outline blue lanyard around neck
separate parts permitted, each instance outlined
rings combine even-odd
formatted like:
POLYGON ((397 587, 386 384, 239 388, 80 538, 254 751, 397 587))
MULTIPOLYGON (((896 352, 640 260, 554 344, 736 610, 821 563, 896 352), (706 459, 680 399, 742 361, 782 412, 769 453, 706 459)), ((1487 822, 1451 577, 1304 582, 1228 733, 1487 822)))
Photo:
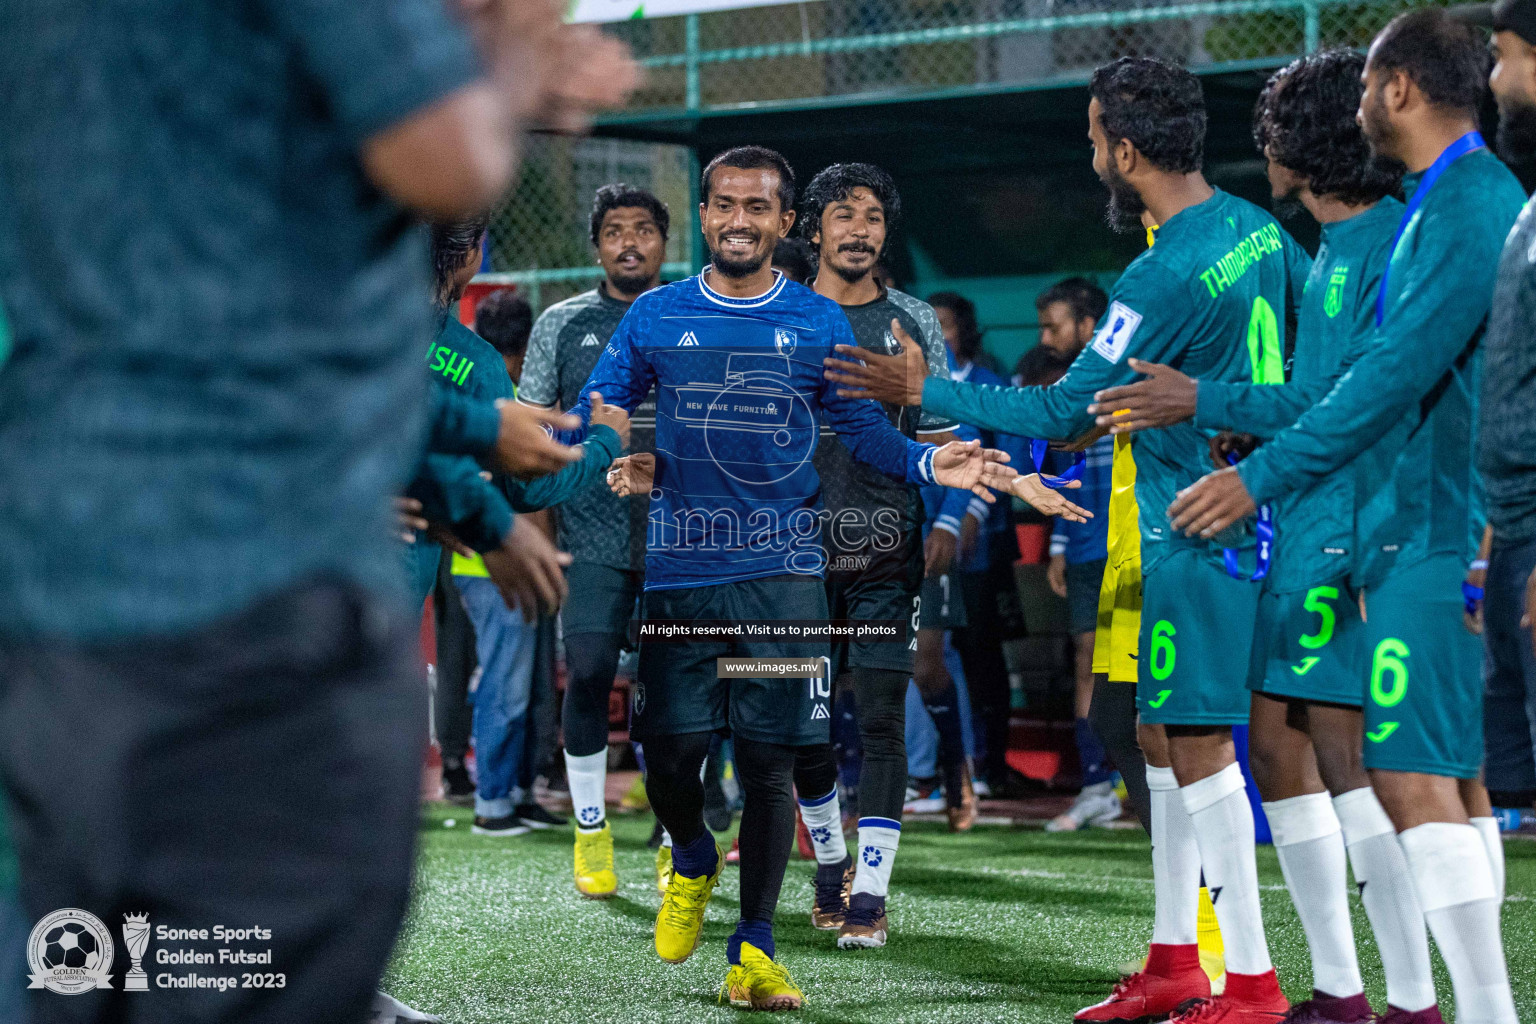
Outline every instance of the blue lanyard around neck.
POLYGON ((1043 472, 1043 464, 1050 444, 1044 439, 1032 439, 1030 443, 1031 458, 1042 483, 1053 489, 1060 489, 1072 481, 1079 479, 1083 475, 1086 457, 1082 452, 1077 453, 1073 464, 1061 477, 1053 476, 1043 472))
POLYGON ((1479 132, 1473 131, 1464 135, 1448 146, 1427 170, 1408 202, 1389 251, 1388 263, 1383 272, 1375 307, 1375 326, 1380 327, 1384 320, 1391 260, 1404 233, 1439 177, 1457 160, 1471 152, 1487 147, 1485 141, 1479 132))

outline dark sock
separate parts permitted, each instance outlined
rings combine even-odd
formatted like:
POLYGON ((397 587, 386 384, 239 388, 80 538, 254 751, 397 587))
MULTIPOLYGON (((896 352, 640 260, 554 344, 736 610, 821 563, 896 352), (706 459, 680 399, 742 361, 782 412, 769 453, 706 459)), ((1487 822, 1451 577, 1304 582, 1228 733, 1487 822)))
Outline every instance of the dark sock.
POLYGON ((853 893, 850 898, 849 907, 849 918, 866 918, 872 920, 885 910, 886 897, 868 893, 853 893))
POLYGON ((905 742, 905 701, 908 678, 906 674, 898 671, 856 667, 853 672, 858 710, 860 740, 864 755, 859 781, 859 812, 864 815, 900 820, 905 796, 908 769, 905 742))
POLYGON ((840 884, 847 870, 853 863, 851 854, 848 854, 841 863, 833 864, 818 864, 815 884, 819 886, 823 885, 840 884))
POLYGON ((775 950, 771 920, 753 919, 742 918, 728 942, 727 954, 729 963, 735 965, 741 963, 741 945, 744 941, 750 943, 771 958, 775 956, 775 950))
POLYGON ((741 916, 744 921, 772 922, 794 840, 795 805, 792 780, 795 758, 794 747, 767 743, 736 736, 735 743, 737 773, 745 796, 740 832, 740 892, 741 916))
POLYGON ((1109 781, 1113 775, 1103 744, 1099 740, 1087 718, 1076 718, 1074 724, 1075 738, 1080 762, 1082 785, 1086 787, 1109 781))
POLYGON ((678 845, 674 842, 672 861, 675 872, 679 875, 690 878, 705 877, 714 873, 718 865, 718 852, 714 838, 711 834, 706 832, 686 844, 678 845))
POLYGON ((1100 740, 1113 767, 1118 770, 1126 786, 1128 801, 1144 828, 1150 833, 1150 800, 1146 780, 1146 761, 1137 739, 1137 715, 1135 703, 1135 685, 1130 683, 1109 682, 1103 674, 1096 674, 1089 721, 1095 734, 1100 740))

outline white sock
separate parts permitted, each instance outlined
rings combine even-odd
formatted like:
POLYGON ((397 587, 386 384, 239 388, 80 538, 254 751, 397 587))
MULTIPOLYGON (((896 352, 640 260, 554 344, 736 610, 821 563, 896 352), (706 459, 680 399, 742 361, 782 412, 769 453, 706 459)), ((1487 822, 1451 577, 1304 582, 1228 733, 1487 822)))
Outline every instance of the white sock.
POLYGON ((669 849, 673 848, 673 841, 669 832, 663 827, 661 839, 661 847, 664 848, 669 849))
POLYGON ((1340 822, 1355 881, 1383 963, 1389 1005, 1411 1012, 1426 1009, 1437 1002, 1433 979, 1425 923, 1399 839, 1388 816, 1371 787, 1363 787, 1334 797, 1333 803, 1340 822))
POLYGON ((1506 890, 1505 879, 1505 859, 1502 839, 1496 818, 1491 817, 1471 817, 1470 822, 1478 830, 1486 847, 1492 871, 1496 896, 1502 902, 1506 890))
POLYGON ((858 831, 859 851, 852 894, 869 893, 883 898, 888 894, 889 882, 901 832, 901 822, 886 818, 866 817, 860 819, 858 831))
POLYGON ((565 755, 568 785, 573 807, 573 815, 577 830, 589 832, 599 830, 605 825, 605 791, 607 767, 607 749, 584 756, 565 755))
POLYGON ((1499 906, 1486 847, 1476 828, 1466 825, 1433 821, 1404 831, 1399 836, 1427 922, 1452 980, 1458 1024, 1516 1024, 1517 1019, 1500 935, 1499 906))
POLYGON ((829 794, 811 800, 799 799, 800 812, 809 833, 818 864, 838 864, 847 858, 846 844, 841 826, 841 812, 835 786, 829 794))
POLYGON ((1328 793, 1322 792, 1263 803, 1284 878, 1303 927, 1312 961, 1315 990, 1341 999, 1364 992, 1353 937, 1348 900, 1347 856, 1341 826, 1328 793))
POLYGON ((1171 945, 1192 945, 1197 943, 1198 933, 1200 858, 1192 823, 1179 795, 1173 768, 1148 765, 1146 771, 1149 797, 1155 906, 1152 943, 1171 945))
POLYGON ((1256 862, 1254 824, 1240 767, 1235 762, 1212 775, 1180 788, 1180 796, 1192 822, 1206 881, 1222 931, 1227 971, 1244 975, 1260 975, 1272 970, 1260 907, 1256 862))

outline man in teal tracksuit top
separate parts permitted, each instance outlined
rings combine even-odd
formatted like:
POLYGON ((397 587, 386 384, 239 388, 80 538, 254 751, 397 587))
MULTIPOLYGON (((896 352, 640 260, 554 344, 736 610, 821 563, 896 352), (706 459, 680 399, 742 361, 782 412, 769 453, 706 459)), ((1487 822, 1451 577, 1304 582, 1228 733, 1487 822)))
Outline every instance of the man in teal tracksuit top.
MULTIPOLYGON (((1259 1024, 1288 1009, 1269 959, 1259 907, 1252 818, 1229 729, 1248 720, 1248 695, 1243 685, 1259 588, 1249 577, 1255 567, 1252 530, 1233 530, 1219 538, 1184 538, 1168 528, 1167 503, 1209 467, 1208 433, 1182 424, 1136 436, 1137 493, 1145 577, 1138 704, 1143 722, 1168 729, 1143 730, 1150 777, 1168 781, 1153 809, 1154 875, 1176 894, 1177 911, 1155 921, 1148 965, 1102 1003, 1079 1012, 1078 1020, 1103 1021, 1213 1013, 1225 1024, 1259 1024), (1213 1007, 1180 1005, 1210 995, 1193 937, 1201 866, 1213 893, 1226 947, 1227 987, 1213 1007), (1241 549, 1237 579, 1225 570, 1222 547, 1241 549)), ((1161 225, 1155 245, 1136 259, 1117 282, 1096 335, 1061 380, 1047 387, 1016 389, 926 378, 914 355, 902 360, 893 394, 885 391, 882 359, 862 354, 864 369, 847 362, 832 368, 833 379, 870 389, 871 397, 925 408, 982 427, 1035 438, 1072 438, 1094 426, 1088 408, 1096 391, 1132 380, 1128 357, 1172 363, 1200 380, 1281 381, 1286 308, 1311 262, 1268 212, 1208 185, 1200 171, 1206 115, 1200 85, 1190 73, 1146 58, 1124 58, 1094 73, 1089 114, 1095 169, 1110 190, 1112 219, 1136 231, 1143 208, 1161 225)))
POLYGON ((1488 316, 1501 247, 1525 200, 1516 178, 1485 148, 1475 130, 1487 72, 1484 44, 1471 29, 1434 8, 1400 15, 1376 38, 1368 59, 1360 119, 1374 151, 1407 164, 1404 186, 1410 209, 1385 272, 1373 341, 1320 403, 1233 470, 1218 472, 1181 496, 1170 509, 1175 528, 1203 536, 1292 491, 1301 490, 1355 462, 1357 548, 1351 576, 1363 596, 1367 653, 1364 756, 1375 789, 1397 828, 1426 921, 1449 967, 1460 1020, 1512 1024, 1516 1018, 1503 957, 1498 908, 1502 893, 1502 847, 1471 821, 1491 816, 1486 793, 1477 780, 1482 758, 1480 644, 1462 627, 1462 583, 1484 527, 1484 497, 1473 463, 1481 336, 1488 316))
MULTIPOLYGON (((1390 1019, 1396 1024, 1439 1024, 1425 925, 1397 836, 1361 762, 1366 655, 1358 601, 1349 579, 1355 520, 1354 472, 1337 472, 1274 502, 1274 559, 1263 582, 1248 681, 1252 693, 1250 758, 1280 861, 1311 952, 1314 995, 1307 1005, 1313 1023, 1362 1021, 1373 1016, 1360 975, 1348 902, 1347 860, 1352 865, 1385 968, 1390 1019)), ((1402 176, 1400 166, 1373 158, 1357 120, 1364 56, 1350 49, 1313 53, 1271 76, 1257 107, 1255 128, 1276 200, 1301 205, 1321 223, 1322 242, 1304 289, 1290 381, 1279 386, 1193 380, 1171 367, 1134 363, 1147 379, 1101 393, 1092 411, 1116 431, 1153 429, 1192 418, 1196 426, 1273 438, 1322 398, 1375 337, 1374 307, 1404 205, 1392 197, 1402 176)))
MULTIPOLYGON (((502 475, 493 483, 482 478, 480 464, 468 454, 450 454, 434 432, 431 446, 406 494, 422 503, 424 516, 449 528, 457 538, 478 552, 489 553, 506 546, 550 545, 535 528, 516 525, 514 513, 534 511, 559 502, 585 487, 601 486, 603 473, 627 443, 628 417, 622 410, 598 405, 592 423, 605 427, 588 435, 580 460, 529 482, 502 475)), ((472 411, 493 410, 495 401, 514 399, 516 391, 501 354, 451 314, 479 265, 485 220, 481 219, 432 226, 433 301, 438 317, 438 332, 426 355, 426 366, 435 388, 474 405, 472 411)), ((420 531, 406 550, 413 599, 418 607, 434 586, 442 549, 420 531)), ((505 577, 504 567, 497 562, 491 578, 505 577)))

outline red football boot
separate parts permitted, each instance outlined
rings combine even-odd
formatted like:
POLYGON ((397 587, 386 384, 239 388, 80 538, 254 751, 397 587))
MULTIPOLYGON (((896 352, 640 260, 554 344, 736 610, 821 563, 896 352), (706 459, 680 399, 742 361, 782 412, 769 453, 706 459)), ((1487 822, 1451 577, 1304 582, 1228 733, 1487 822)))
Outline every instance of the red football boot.
POLYGON ((1288 1001, 1281 991, 1274 970, 1262 974, 1246 975, 1228 971, 1226 977, 1226 986, 1222 995, 1199 1001, 1171 1017, 1168 1024, 1281 1024, 1290 1009, 1288 1001))
POLYGON ((1116 1022, 1169 1019, 1185 1002, 1210 999, 1210 981, 1201 966, 1197 944, 1175 945, 1151 944, 1145 968, 1121 980, 1106 1000, 1077 1012, 1074 1020, 1082 1022, 1116 1022))

